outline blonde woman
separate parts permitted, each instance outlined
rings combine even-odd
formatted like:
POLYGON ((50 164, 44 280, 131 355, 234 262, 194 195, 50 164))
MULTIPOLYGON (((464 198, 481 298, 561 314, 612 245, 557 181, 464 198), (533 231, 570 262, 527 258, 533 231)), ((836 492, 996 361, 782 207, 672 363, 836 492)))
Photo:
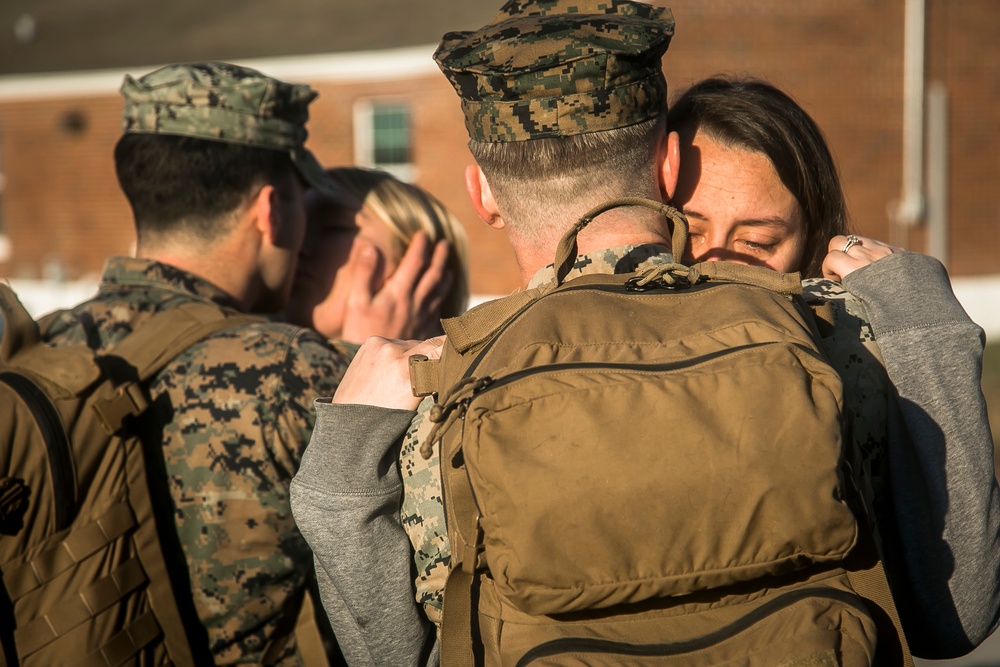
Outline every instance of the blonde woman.
POLYGON ((469 294, 465 233, 460 223, 436 197, 383 171, 353 167, 328 169, 328 173, 342 190, 336 199, 310 190, 306 195, 307 234, 300 256, 287 317, 293 323, 314 328, 328 338, 360 343, 371 335, 404 338, 425 338, 441 333, 440 318, 458 315, 466 310, 469 294))

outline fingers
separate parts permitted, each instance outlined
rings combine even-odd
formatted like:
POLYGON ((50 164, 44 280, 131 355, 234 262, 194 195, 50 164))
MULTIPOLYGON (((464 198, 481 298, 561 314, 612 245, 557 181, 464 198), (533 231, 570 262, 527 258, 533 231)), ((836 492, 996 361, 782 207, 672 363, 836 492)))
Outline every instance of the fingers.
POLYGON ((414 322, 414 335, 421 337, 428 336, 440 331, 441 308, 451 289, 454 279, 452 272, 447 269, 450 248, 447 242, 443 240, 435 244, 430 260, 414 289, 411 306, 411 311, 414 322))
POLYGON ((347 370, 333 398, 333 403, 371 405, 380 407, 411 410, 415 409, 421 400, 413 395, 409 377, 409 356, 419 353, 433 359, 439 358, 444 337, 426 341, 400 340, 371 336, 360 347, 357 354, 347 370))
POLYGON ((872 238, 854 235, 840 235, 832 237, 828 245, 828 253, 823 263, 822 268, 824 277, 833 280, 843 280, 849 274, 874 262, 897 252, 904 251, 901 248, 887 244, 872 238))
POLYGON ((451 286, 452 278, 446 268, 449 251, 448 242, 442 241, 432 245, 426 234, 418 233, 414 237, 396 269, 375 293, 372 287, 377 277, 381 277, 381 258, 375 246, 366 240, 358 239, 352 251, 353 263, 351 290, 344 319, 342 337, 349 341, 362 341, 369 336, 378 335, 396 338, 420 338, 440 332, 440 308, 451 286))
POLYGON ((446 267, 450 250, 447 242, 442 240, 432 245, 428 237, 421 232, 414 236, 398 267, 375 298, 382 301, 402 318, 402 327, 397 329, 397 335, 422 338, 440 331, 440 308, 450 288, 453 279, 446 267))
POLYGON ((399 264, 393 274, 387 282, 386 287, 390 285, 407 294, 412 294, 427 266, 432 252, 431 243, 426 234, 418 231, 412 238, 399 264))
POLYGON ((446 268, 449 252, 449 247, 446 241, 442 240, 435 243, 427 263, 415 286, 414 297, 416 302, 421 303, 428 300, 429 296, 439 289, 440 284, 448 277, 446 268))
POLYGON ((370 335, 395 335, 399 332, 388 329, 382 322, 383 316, 373 313, 373 303, 375 296, 373 292, 373 285, 380 274, 382 260, 378 248, 365 238, 357 237, 354 242, 349 259, 351 284, 346 301, 342 329, 339 336, 344 340, 354 342, 362 342, 370 335))
POLYGON ((378 248, 370 241, 359 236, 355 238, 348 261, 352 265, 351 276, 351 288, 348 301, 354 302, 353 306, 370 303, 373 298, 372 286, 380 264, 380 253, 378 248))
POLYGON ((446 336, 440 335, 421 342, 409 350, 408 356, 420 354, 425 356, 429 359, 439 359, 441 355, 446 336))

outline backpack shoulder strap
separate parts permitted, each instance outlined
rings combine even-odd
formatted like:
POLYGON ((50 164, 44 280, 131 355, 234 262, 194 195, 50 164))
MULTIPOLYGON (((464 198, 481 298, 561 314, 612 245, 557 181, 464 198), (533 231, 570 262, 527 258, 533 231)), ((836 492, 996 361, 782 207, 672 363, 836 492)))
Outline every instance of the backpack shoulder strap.
POLYGON ((876 664, 883 665, 896 665, 902 667, 914 667, 914 663, 896 606, 894 602, 882 561, 879 559, 872 537, 862 521, 858 532, 859 540, 846 565, 847 577, 855 592, 865 600, 873 604, 877 608, 871 610, 876 623, 879 640, 877 649, 876 664))
POLYGON ((112 434, 118 430, 126 416, 141 414, 148 406, 143 383, 192 345, 217 332, 243 325, 266 321, 260 316, 240 313, 205 303, 188 303, 156 314, 107 352, 104 357, 119 357, 134 369, 135 375, 127 380, 105 386, 101 395, 92 404, 104 429, 112 434))
POLYGON ((156 314, 110 350, 106 354, 120 357, 136 368, 140 382, 147 380, 190 346, 217 332, 239 326, 267 321, 261 316, 247 314, 202 302, 184 304, 156 314))
MULTIPOLYGON (((125 440, 129 490, 128 503, 137 519, 134 538, 138 551, 137 555, 148 576, 148 592, 170 660, 178 667, 192 667, 212 662, 192 608, 186 600, 186 586, 169 561, 168 554, 172 547, 179 551, 180 544, 168 538, 174 532, 162 529, 171 521, 158 510, 152 499, 167 489, 148 468, 160 469, 155 452, 147 450, 140 438, 125 440)), ((131 367, 126 378, 119 378, 112 369, 113 381, 102 384, 92 403, 95 417, 109 433, 118 432, 126 415, 140 415, 148 406, 148 394, 144 386, 146 381, 190 346, 216 332, 241 325, 263 321, 262 317, 246 315, 205 303, 189 303, 155 314, 104 355, 118 357, 131 367)))
POLYGON ((451 569, 445 586, 443 607, 441 645, 441 665, 473 667, 474 662, 474 636, 477 600, 473 593, 473 588, 478 580, 476 568, 482 554, 477 548, 480 534, 479 517, 471 487, 464 466, 458 467, 444 465, 442 456, 441 474, 449 476, 449 480, 445 483, 447 522, 453 523, 448 530, 452 543, 451 569))
POLYGON ((460 316, 442 320, 442 326, 450 342, 459 353, 463 354, 486 342, 532 302, 541 296, 540 289, 532 289, 483 303, 460 316))

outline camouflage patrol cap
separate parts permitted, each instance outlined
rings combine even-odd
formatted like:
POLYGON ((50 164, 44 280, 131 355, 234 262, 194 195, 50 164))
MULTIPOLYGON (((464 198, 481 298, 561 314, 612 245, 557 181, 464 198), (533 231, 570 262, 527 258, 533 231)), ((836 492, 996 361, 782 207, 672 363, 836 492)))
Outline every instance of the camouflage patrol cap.
POLYGON ((120 90, 126 101, 123 116, 123 133, 145 133, 184 136, 288 152, 298 172, 309 185, 319 190, 336 195, 340 191, 304 144, 307 136, 308 105, 318 94, 307 85, 287 83, 267 76, 253 69, 220 62, 168 65, 136 79, 127 74, 120 90))
POLYGON ((461 97, 469 136, 479 142, 507 142, 583 134, 625 127, 654 118, 666 110, 666 86, 661 61, 675 29, 671 10, 629 0, 508 0, 490 24, 474 32, 447 32, 433 57, 461 97))

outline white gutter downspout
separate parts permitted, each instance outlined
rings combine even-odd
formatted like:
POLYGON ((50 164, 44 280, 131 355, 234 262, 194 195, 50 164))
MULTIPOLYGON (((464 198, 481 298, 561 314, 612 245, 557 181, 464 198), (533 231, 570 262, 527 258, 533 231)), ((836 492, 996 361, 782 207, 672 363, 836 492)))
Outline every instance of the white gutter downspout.
POLYGON ((923 186, 924 152, 925 42, 926 0, 906 0, 905 10, 904 77, 902 189, 900 198, 891 210, 893 245, 906 246, 908 241, 909 228, 922 220, 925 212, 923 186))

